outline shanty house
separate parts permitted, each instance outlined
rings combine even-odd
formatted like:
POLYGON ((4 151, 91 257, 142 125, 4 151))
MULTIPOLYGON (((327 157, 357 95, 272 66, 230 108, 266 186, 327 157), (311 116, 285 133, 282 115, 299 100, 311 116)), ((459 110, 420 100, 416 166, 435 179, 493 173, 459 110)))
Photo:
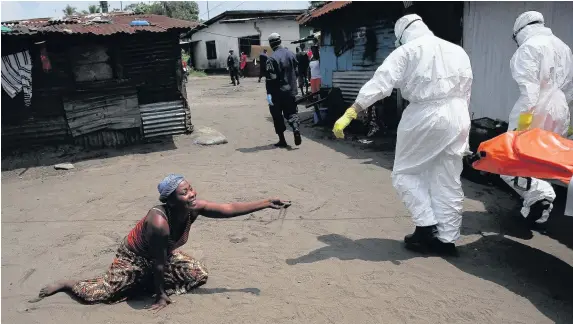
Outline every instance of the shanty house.
POLYGON ((365 2, 338 1, 330 2, 319 8, 299 16, 297 20, 301 24, 321 29, 320 58, 322 85, 328 87, 340 87, 347 102, 353 101, 364 83, 372 77, 373 73, 395 47, 394 23, 403 15, 413 13, 420 15, 435 35, 464 47, 470 58, 474 76, 470 109, 473 118, 487 117, 507 121, 510 111, 518 97, 518 88, 511 76, 509 62, 517 47, 512 38, 512 29, 516 18, 522 13, 529 10, 540 11, 544 15, 546 25, 569 46, 573 48, 573 3, 569 2, 418 2, 407 1, 399 2, 365 2))
POLYGON ((112 13, 69 17, 60 20, 48 19, 2 22, 2 146, 6 148, 23 147, 43 143, 74 143, 90 147, 102 147, 132 144, 149 137, 177 134, 192 131, 189 108, 187 104, 185 87, 182 83, 182 69, 179 36, 196 26, 196 22, 184 21, 158 15, 137 15, 126 13, 112 13))
MULTIPOLYGON (((284 45, 289 47, 291 41, 294 41, 311 34, 312 28, 300 26, 295 19, 305 11, 301 10, 271 10, 267 11, 251 10, 242 10, 240 11, 227 11, 214 17, 194 28, 190 34, 192 64, 196 69, 209 71, 214 70, 226 69, 228 53, 231 49, 238 55, 243 51, 252 61, 251 52, 251 45, 269 46, 267 36, 275 32, 280 34, 284 45)), ((294 45, 290 50, 294 51, 294 45)))

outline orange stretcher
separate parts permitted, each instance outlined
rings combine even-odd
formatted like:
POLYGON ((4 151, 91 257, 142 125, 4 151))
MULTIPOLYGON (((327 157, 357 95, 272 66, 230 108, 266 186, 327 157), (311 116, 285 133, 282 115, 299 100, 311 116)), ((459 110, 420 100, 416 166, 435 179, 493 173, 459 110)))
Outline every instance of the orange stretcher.
POLYGON ((570 196, 573 196, 573 141, 565 138, 555 133, 536 128, 531 130, 523 131, 513 131, 507 132, 480 144, 477 152, 469 158, 474 169, 496 174, 514 176, 516 187, 518 177, 529 178, 527 191, 531 182, 530 178, 535 178, 556 181, 562 185, 568 187, 567 210, 573 208, 570 196))

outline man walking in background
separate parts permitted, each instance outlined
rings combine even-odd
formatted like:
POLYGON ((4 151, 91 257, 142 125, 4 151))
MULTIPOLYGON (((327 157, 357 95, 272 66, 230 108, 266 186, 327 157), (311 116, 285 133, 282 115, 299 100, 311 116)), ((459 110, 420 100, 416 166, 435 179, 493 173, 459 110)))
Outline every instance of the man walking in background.
POLYGON ((298 85, 303 97, 305 93, 304 88, 306 88, 306 93, 308 94, 309 81, 308 80, 309 57, 301 48, 297 47, 296 50, 296 56, 298 63, 298 85))
POLYGON ((297 114, 297 106, 296 102, 297 88, 297 81, 296 72, 298 63, 294 54, 287 49, 281 46, 281 39, 279 34, 273 32, 268 39, 270 45, 274 52, 267 60, 266 69, 266 81, 267 99, 273 120, 275 130, 279 138, 279 142, 274 146, 281 147, 287 147, 288 145, 284 137, 284 132, 286 128, 284 121, 285 118, 293 130, 295 145, 301 145, 301 137, 299 129, 299 118, 297 114))
POLYGON ((231 83, 235 86, 239 84, 240 84, 238 73, 239 73, 239 59, 235 54, 234 56, 234 52, 231 48, 231 50, 229 50, 229 55, 227 59, 227 68, 229 72, 231 79, 231 83))

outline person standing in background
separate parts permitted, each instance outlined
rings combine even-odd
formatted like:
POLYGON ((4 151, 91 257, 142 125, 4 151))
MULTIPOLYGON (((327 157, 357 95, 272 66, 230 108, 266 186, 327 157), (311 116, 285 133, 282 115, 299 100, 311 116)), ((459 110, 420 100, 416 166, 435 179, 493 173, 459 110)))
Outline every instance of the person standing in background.
POLYGON ((298 63, 298 85, 303 97, 305 93, 304 88, 306 88, 306 92, 308 95, 308 88, 309 86, 308 77, 309 59, 306 53, 298 47, 296 49, 296 56, 298 63))
POLYGON ((239 65, 239 60, 238 58, 235 54, 234 56, 234 52, 231 48, 231 50, 229 50, 229 55, 227 59, 227 68, 229 72, 231 78, 231 82, 234 86, 240 84, 240 83, 238 75, 239 65))
POLYGON ((267 49, 264 49, 262 53, 259 55, 260 66, 259 71, 259 78, 258 82, 260 83, 263 76, 265 76, 266 72, 266 66, 268 58, 267 53, 267 49))
POLYGON ((240 63, 240 77, 245 78, 245 70, 247 62, 247 57, 245 53, 243 52, 241 52, 240 63))
POLYGON ((320 58, 317 45, 311 48, 312 52, 312 58, 309 64, 310 82, 311 87, 311 91, 313 94, 319 92, 321 85, 320 63, 319 62, 320 58))

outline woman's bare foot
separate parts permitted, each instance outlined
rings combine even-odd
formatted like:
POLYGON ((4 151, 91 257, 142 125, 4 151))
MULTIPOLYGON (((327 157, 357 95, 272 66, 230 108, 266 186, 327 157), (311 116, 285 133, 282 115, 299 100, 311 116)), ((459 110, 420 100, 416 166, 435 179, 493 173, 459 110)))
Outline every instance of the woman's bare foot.
POLYGON ((66 281, 61 281, 48 285, 41 289, 39 294, 38 297, 31 300, 28 302, 34 303, 39 301, 46 297, 51 296, 59 292, 65 291, 66 290, 70 290, 73 285, 74 285, 75 281, 68 280, 66 281))

